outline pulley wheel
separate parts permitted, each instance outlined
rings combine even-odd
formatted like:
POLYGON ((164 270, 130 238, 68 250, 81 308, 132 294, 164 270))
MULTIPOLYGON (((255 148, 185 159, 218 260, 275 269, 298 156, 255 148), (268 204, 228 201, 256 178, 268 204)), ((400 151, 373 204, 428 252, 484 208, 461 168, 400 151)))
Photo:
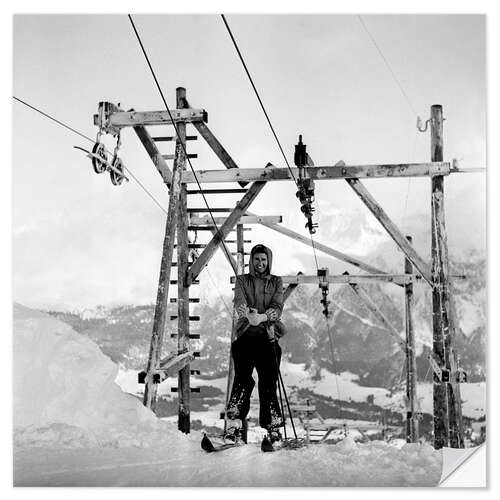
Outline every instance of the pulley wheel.
POLYGON ((92 153, 93 155, 92 160, 92 164, 95 172, 98 174, 105 172, 107 168, 107 163, 108 159, 104 144, 98 142, 93 146, 92 153))
MULTIPOLYGON (((125 176, 121 175, 114 170, 110 170, 110 177, 113 184, 113 185, 119 185, 123 183, 124 177, 125 176)), ((124 172, 124 169, 122 161, 119 157, 115 157, 113 160, 112 165, 116 170, 122 173, 124 172)))

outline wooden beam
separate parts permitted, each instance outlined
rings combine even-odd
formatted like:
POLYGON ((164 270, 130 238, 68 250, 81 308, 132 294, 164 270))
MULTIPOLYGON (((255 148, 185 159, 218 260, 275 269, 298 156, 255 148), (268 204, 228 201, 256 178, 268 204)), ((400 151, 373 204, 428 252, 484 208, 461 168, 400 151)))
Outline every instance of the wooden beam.
MULTIPOLYGON (((298 287, 299 283, 290 282, 284 291, 283 294, 283 303, 285 303, 289 297, 297 287, 298 287)), ((298 271, 297 276, 299 276, 303 275, 303 273, 298 271)))
POLYGON ((232 210, 232 208, 213 207, 214 208, 200 207, 194 207, 186 209, 188 214, 207 213, 230 213, 232 210))
MULTIPOLYGON (((321 278, 321 282, 327 282, 331 284, 361 284, 365 285, 376 284, 380 282, 392 283, 403 286, 413 283, 424 282, 421 274, 369 274, 355 275, 351 274, 333 275, 328 275, 321 278)), ((316 275, 305 275, 299 272, 299 275, 287 275, 281 276, 284 284, 291 284, 295 285, 302 284, 319 284, 320 278, 316 275)), ((230 276, 231 283, 235 283, 235 276, 230 276)))
MULTIPOLYGON (((314 247, 326 254, 348 263, 354 266, 374 274, 384 274, 384 272, 373 266, 367 264, 356 258, 331 248, 318 242, 314 242, 314 247)), ((301 235, 298 233, 288 228, 276 224, 272 222, 263 220, 260 224, 289 237, 306 245, 312 246, 311 239, 301 235)), ((247 215, 258 217, 257 215, 247 211, 247 215)))
MULTIPOLYGON (((433 381, 434 435, 434 446, 437 450, 443 447, 464 448, 463 429, 461 423, 461 409, 460 386, 454 379, 455 371, 453 355, 455 340, 450 304, 449 271, 448 249, 446 233, 444 207, 444 179, 442 175, 438 175, 431 178, 431 247, 432 269, 432 314, 433 336, 433 356, 441 369, 449 370, 450 382, 441 381, 435 374, 433 381)), ((431 160, 438 162, 443 160, 443 124, 442 107, 434 104, 431 108, 431 160)))
MULTIPOLYGON (((232 158, 226 150, 213 134, 206 124, 207 123, 201 122, 195 122, 193 124, 200 134, 203 137, 214 152, 227 169, 239 168, 232 158)), ((245 187, 247 184, 247 182, 240 182, 240 187, 245 187)))
MULTIPOLYGON (((177 348, 179 354, 190 351, 189 298, 189 288, 184 279, 189 265, 188 260, 189 254, 188 241, 187 193, 187 186, 183 183, 179 196, 179 208, 177 224, 177 257, 178 269, 177 300, 178 316, 177 320, 178 332, 178 343, 177 348)), ((187 363, 178 373, 178 429, 185 434, 190 433, 190 367, 187 363)), ((177 127, 177 135, 175 157, 184 176, 186 168, 186 126, 185 122, 178 122, 177 127)), ((179 86, 176 90, 177 108, 183 108, 185 99, 185 89, 179 86)))
MULTIPOLYGON (((136 111, 125 111, 115 112, 109 115, 107 122, 110 126, 118 128, 142 126, 168 125, 173 123, 166 109, 161 111, 148 111, 144 112, 136 111)), ((207 117, 205 110, 201 109, 173 109, 170 110, 174 123, 193 123, 206 121, 207 117)))
MULTIPOLYGON (((161 137, 155 136, 157 137, 152 137, 155 142, 169 142, 174 141, 176 140, 176 136, 159 136, 161 137)), ((195 140, 197 140, 197 136, 186 136, 186 141, 195 140)))
MULTIPOLYGON (((239 222, 243 224, 260 224, 271 223, 275 224, 282 221, 282 216, 265 216, 249 215, 241 214, 239 222)), ((211 226, 213 227, 213 223, 212 218, 208 215, 200 217, 195 216, 191 215, 189 219, 190 225, 211 226)), ((214 217, 215 222, 217 225, 221 225, 225 223, 228 217, 214 217)))
POLYGON ((417 253, 413 247, 406 239, 382 208, 369 192, 359 179, 346 179, 346 181, 376 218, 386 230, 391 237, 421 274, 428 283, 432 286, 432 278, 430 268, 417 253))
MULTIPOLYGON (((327 282, 333 284, 374 284, 378 282, 383 282, 394 283, 399 285, 403 285, 413 280, 417 275, 410 276, 400 275, 378 274, 368 275, 347 275, 343 274, 341 275, 328 275, 321 278, 321 282, 327 282)), ((282 276, 283 283, 319 284, 319 279, 317 275, 303 275, 299 276, 282 276)))
MULTIPOLYGON (((413 307, 414 303, 413 290, 413 283, 411 282, 405 285, 405 324, 406 346, 405 352, 406 370, 406 399, 407 403, 406 426, 406 439, 408 443, 417 443, 419 439, 419 421, 417 412, 418 408, 417 387, 417 371, 415 341, 413 318, 413 307)), ((410 275, 413 273, 413 267, 410 261, 405 256, 404 265, 405 274, 410 275)), ((411 245, 412 241, 411 236, 407 236, 407 240, 411 245)))
POLYGON ((172 178, 165 230, 157 293, 152 335, 146 371, 146 375, 143 404, 154 411, 156 403, 157 386, 153 381, 153 376, 161 358, 161 351, 163 342, 168 302, 168 296, 176 227, 178 212, 179 199, 181 188, 181 178, 182 172, 180 163, 175 160, 173 168, 172 178))
MULTIPOLYGON (((230 398, 235 375, 234 360, 232 354, 232 344, 236 339, 236 332, 237 316, 233 310, 233 313, 231 335, 229 353, 229 361, 227 383, 226 391, 225 410, 227 410, 230 398)), ((244 274, 244 228, 242 224, 237 224, 236 228, 237 244, 237 265, 236 274, 239 275, 244 274)), ((224 431, 226 431, 228 422, 227 411, 224 411, 224 431)))
POLYGON ((375 317, 379 319, 389 333, 393 337, 400 347, 404 350, 406 349, 406 344, 401 338, 399 333, 385 315, 375 303, 366 291, 358 285, 354 284, 349 284, 351 288, 355 293, 363 302, 369 311, 373 313, 375 317))
POLYGON ((135 126, 134 130, 139 138, 162 178, 164 183, 169 187, 172 179, 172 174, 165 160, 164 160, 153 139, 148 132, 143 126, 135 126))
POLYGON ((189 270, 186 278, 186 282, 188 286, 199 274, 208 262, 215 252, 220 244, 239 221, 246 210, 265 186, 266 182, 257 181, 252 184, 243 197, 237 204, 234 210, 227 218, 205 249, 189 270))
POLYGON ((207 194, 226 194, 241 193, 245 193, 247 189, 241 188, 227 188, 225 189, 206 189, 198 190, 200 189, 188 190, 187 193, 188 195, 207 194))
MULTIPOLYGON (((238 274, 239 271, 236 260, 233 257, 231 251, 227 246, 226 242, 224 240, 221 244, 221 246, 222 250, 234 273, 238 274)), ((213 233, 214 237, 217 232, 217 231, 214 227, 212 230, 212 235, 213 233)))
MULTIPOLYGON (((448 175, 450 171, 450 163, 442 162, 436 163, 390 164, 358 165, 308 167, 308 176, 315 180, 324 180, 354 178, 377 178, 424 177, 438 175, 448 175)), ((196 177, 200 183, 236 182, 267 181, 282 181, 293 180, 289 168, 278 168, 270 169, 254 168, 234 169, 225 170, 196 170, 196 177)), ((196 180, 192 172, 187 172, 183 178, 183 182, 195 184, 196 180)), ((298 168, 291 169, 295 177, 299 177, 298 168)))
POLYGON ((160 382, 171 376, 177 376, 178 372, 186 366, 196 358, 191 350, 178 355, 170 359, 164 363, 160 363, 159 367, 156 371, 156 373, 160 374, 160 382))

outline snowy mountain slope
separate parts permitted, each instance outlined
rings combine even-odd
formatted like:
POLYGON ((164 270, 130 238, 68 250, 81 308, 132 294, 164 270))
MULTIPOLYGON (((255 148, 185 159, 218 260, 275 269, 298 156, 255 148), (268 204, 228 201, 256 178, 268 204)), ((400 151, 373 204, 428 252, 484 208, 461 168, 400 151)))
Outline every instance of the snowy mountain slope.
POLYGON ((336 445, 317 445, 270 454, 263 454, 257 445, 248 445, 215 455, 208 455, 199 448, 200 434, 183 435, 171 424, 159 420, 135 398, 121 391, 113 381, 119 369, 94 343, 58 320, 15 304, 14 311, 14 485, 19 486, 370 486, 431 486, 437 484, 441 475, 442 455, 426 444, 396 446, 377 441, 357 445, 350 436, 336 445))

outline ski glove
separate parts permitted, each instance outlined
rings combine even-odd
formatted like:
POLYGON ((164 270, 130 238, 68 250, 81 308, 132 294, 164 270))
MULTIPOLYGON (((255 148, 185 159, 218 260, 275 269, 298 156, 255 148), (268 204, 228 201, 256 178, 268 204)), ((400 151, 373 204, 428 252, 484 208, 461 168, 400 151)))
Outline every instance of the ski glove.
POLYGON ((254 326, 258 326, 261 322, 267 321, 268 318, 266 314, 259 314, 256 309, 250 309, 250 311, 247 315, 250 325, 254 326))

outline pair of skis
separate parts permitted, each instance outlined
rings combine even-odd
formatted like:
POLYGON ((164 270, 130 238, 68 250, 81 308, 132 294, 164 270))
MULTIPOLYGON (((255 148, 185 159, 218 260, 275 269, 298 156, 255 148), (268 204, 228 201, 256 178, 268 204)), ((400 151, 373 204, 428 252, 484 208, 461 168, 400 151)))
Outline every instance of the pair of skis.
MULTIPOLYGON (((261 442, 261 452, 273 452, 285 448, 294 449, 305 446, 305 441, 301 439, 292 439, 283 441, 279 447, 273 445, 266 435, 261 442)), ((245 442, 214 444, 211 439, 204 433, 201 444, 201 448, 208 453, 218 452, 237 447, 246 444, 245 442)))

